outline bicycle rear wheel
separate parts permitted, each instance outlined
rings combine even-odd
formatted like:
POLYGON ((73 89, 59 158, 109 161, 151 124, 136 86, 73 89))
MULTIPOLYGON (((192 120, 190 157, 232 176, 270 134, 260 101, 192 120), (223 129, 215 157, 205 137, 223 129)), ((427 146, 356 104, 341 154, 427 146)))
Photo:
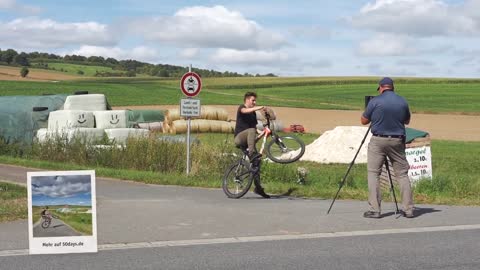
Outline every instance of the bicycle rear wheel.
POLYGON ((302 157, 305 152, 305 144, 301 140, 296 137, 292 135, 286 136, 278 136, 274 138, 267 144, 266 151, 267 156, 273 161, 279 163, 290 163, 296 161, 302 157))
POLYGON ((253 178, 250 169, 250 164, 243 160, 232 165, 226 170, 224 175, 222 184, 222 188, 227 197, 232 198, 240 198, 246 194, 249 190, 252 184, 253 178))

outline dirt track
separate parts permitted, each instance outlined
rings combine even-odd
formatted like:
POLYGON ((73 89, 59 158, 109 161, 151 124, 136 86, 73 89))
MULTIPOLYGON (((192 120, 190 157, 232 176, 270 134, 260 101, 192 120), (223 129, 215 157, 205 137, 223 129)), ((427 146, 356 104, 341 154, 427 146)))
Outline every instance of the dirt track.
MULTIPOLYGON (((480 141, 480 116, 458 115, 428 114, 413 114, 409 127, 429 132, 432 139, 441 140, 472 141, 480 141)), ((360 126, 360 117, 362 112, 358 111, 322 110, 294 108, 276 107, 272 107, 277 115, 278 119, 283 122, 284 126, 288 126, 291 124, 302 124, 308 132, 320 134, 337 126, 360 126)), ((165 109, 178 108, 178 106, 139 106, 115 107, 115 109, 165 109)), ((219 105, 215 107, 220 107, 224 108, 228 111, 230 119, 235 119, 237 106, 219 105)))

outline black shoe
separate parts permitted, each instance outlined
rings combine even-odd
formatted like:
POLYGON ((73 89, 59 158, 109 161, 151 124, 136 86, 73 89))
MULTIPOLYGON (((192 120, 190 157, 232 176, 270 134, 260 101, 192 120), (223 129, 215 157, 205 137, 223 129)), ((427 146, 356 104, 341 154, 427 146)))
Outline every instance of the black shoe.
POLYGON ((259 195, 263 197, 264 198, 271 198, 270 195, 269 195, 265 193, 263 188, 259 187, 261 188, 255 187, 254 189, 254 193, 259 195))
POLYGON ((370 211, 368 211, 364 213, 363 216, 363 217, 368 218, 381 218, 381 214, 378 212, 370 211))
POLYGON ((250 162, 253 163, 259 160, 260 160, 260 159, 262 156, 263 155, 257 152, 255 152, 253 153, 248 155, 250 162))
POLYGON ((402 216, 406 217, 407 218, 414 218, 413 210, 412 212, 409 212, 401 211, 402 216))

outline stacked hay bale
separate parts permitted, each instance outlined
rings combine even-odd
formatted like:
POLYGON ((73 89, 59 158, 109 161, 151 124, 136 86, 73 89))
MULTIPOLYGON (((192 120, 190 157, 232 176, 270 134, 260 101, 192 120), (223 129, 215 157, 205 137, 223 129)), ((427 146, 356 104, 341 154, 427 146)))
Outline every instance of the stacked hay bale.
POLYGON ((40 142, 44 142, 48 139, 58 137, 68 140, 79 138, 88 142, 101 141, 106 135, 109 140, 115 143, 124 144, 129 136, 139 137, 148 135, 148 130, 142 129, 128 128, 128 115, 126 110, 107 110, 108 106, 106 98, 103 94, 86 94, 84 95, 73 95, 66 98, 63 110, 54 111, 49 114, 48 123, 48 128, 44 129, 40 129, 37 133, 37 137, 40 142))
MULTIPOLYGON (((235 127, 235 123, 228 120, 228 114, 226 110, 222 108, 218 108, 210 106, 201 106, 201 114, 199 118, 193 119, 191 121, 191 132, 194 133, 232 133, 235 127)), ((164 133, 177 134, 187 133, 187 121, 182 117, 180 115, 179 109, 172 109, 165 113, 165 119, 163 123, 163 129, 164 133)))

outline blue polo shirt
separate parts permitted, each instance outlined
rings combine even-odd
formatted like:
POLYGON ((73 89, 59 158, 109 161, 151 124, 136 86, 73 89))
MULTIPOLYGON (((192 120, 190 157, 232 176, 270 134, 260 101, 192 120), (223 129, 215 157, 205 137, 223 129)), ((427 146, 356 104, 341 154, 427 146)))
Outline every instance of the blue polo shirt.
POLYGON ((405 121, 409 120, 411 116, 408 104, 404 98, 398 95, 393 91, 384 91, 382 94, 370 100, 363 116, 371 121, 371 130, 373 134, 386 135, 405 135, 405 121))

